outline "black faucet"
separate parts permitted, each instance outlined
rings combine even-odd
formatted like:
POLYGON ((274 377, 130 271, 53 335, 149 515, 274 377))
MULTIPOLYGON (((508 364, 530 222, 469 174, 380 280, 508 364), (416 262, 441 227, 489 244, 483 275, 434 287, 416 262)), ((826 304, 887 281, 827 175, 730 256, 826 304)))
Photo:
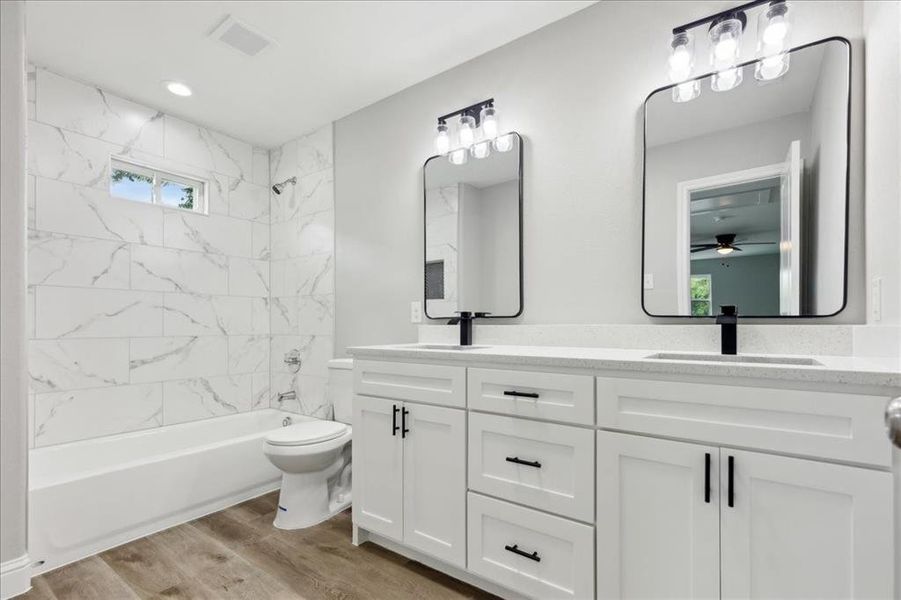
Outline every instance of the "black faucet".
POLYGON ((735 305, 721 305, 721 312, 716 318, 716 324, 721 325, 721 354, 728 355, 733 355, 737 354, 737 326, 738 318, 735 305))
POLYGON ((459 311, 459 317, 452 318, 448 321, 448 325, 455 325, 459 323, 460 327, 460 346, 468 346, 472 345, 472 323, 474 319, 485 317, 491 313, 481 312, 459 311))

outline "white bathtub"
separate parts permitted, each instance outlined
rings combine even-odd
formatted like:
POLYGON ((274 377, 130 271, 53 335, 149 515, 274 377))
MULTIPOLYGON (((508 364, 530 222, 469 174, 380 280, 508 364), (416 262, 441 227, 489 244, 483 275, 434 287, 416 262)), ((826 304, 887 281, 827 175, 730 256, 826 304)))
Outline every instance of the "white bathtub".
POLYGON ((270 408, 232 416, 36 449, 30 452, 29 556, 36 561, 45 561, 33 570, 38 574, 157 531, 188 521, 278 488, 281 474, 263 454, 263 438, 268 431, 281 427, 284 418, 290 416, 295 423, 308 418, 270 408))

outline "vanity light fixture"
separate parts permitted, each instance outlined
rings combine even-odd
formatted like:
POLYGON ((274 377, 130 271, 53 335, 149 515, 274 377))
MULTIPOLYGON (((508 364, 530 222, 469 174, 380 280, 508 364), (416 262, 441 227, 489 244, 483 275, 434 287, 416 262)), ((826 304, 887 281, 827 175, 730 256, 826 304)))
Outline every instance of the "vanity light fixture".
POLYGON ((496 151, 504 152, 512 148, 513 144, 509 136, 498 136, 499 126, 498 117, 493 98, 490 98, 439 117, 436 131, 435 146, 439 155, 446 155, 452 164, 461 165, 466 163, 470 154, 477 159, 489 157, 493 146, 496 151), (457 146, 452 150, 451 136, 448 123, 453 117, 458 117, 457 146))
POLYGON ((788 71, 789 63, 788 47, 791 30, 791 8, 786 0, 754 0, 728 10, 699 19, 673 29, 668 62, 669 79, 675 84, 672 93, 674 102, 687 102, 697 97, 701 91, 698 84, 689 80, 694 62, 694 40, 690 30, 707 25, 710 51, 710 63, 714 70, 710 86, 715 92, 732 90, 743 82, 743 69, 737 66, 741 54, 742 38, 748 19, 746 12, 766 3, 757 20, 757 53, 761 58, 755 65, 754 75, 757 80, 765 81, 779 78, 788 71))

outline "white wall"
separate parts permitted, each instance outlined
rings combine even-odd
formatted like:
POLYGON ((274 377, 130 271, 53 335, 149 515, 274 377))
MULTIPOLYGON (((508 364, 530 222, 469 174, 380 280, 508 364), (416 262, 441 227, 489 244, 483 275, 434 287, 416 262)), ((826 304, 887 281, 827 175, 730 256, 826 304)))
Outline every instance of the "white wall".
POLYGON ((247 411, 269 405, 269 180, 267 151, 39 68, 30 73, 29 171, 30 189, 28 282, 33 315, 30 321, 29 368, 33 408, 33 444, 42 446, 247 411), (109 156, 126 155, 159 168, 203 177, 210 185, 210 215, 111 198, 109 191, 109 156))
MULTIPOLYGON (((409 301, 421 299, 422 263, 422 162, 432 154, 432 135, 437 115, 488 97, 495 97, 504 128, 524 134, 525 312, 519 323, 649 323, 640 308, 641 168, 641 105, 650 91, 666 83, 666 55, 671 27, 734 5, 730 2, 601 2, 600 3, 346 117, 335 124, 336 146, 337 354, 349 345, 413 341, 418 333, 409 320, 409 301)), ((796 4, 795 45, 834 35, 848 36, 854 47, 855 93, 851 184, 852 222, 849 308, 832 322, 861 322, 864 317, 861 162, 861 6, 857 3, 805 2, 796 4)), ((752 53, 755 40, 747 35, 744 50, 752 53)))
POLYGON ((287 186, 280 195, 271 194, 272 217, 271 246, 272 291, 271 322, 271 406, 319 417, 330 417, 330 407, 324 401, 328 373, 327 362, 333 357, 334 311, 334 245, 333 144, 332 124, 328 124, 309 134, 285 144, 271 152, 271 177, 273 184, 297 176, 297 184, 287 186), (285 363, 285 353, 298 350, 302 363, 299 370, 285 363), (279 401, 278 394, 294 391, 297 399, 279 401))
POLYGON ((23 2, 1 2, 0 7, 0 495, 0 597, 6 598, 27 591, 30 574, 27 553, 27 418, 26 335, 25 328, 26 306, 25 278, 26 162, 25 135, 26 130, 25 71, 25 8, 23 2))

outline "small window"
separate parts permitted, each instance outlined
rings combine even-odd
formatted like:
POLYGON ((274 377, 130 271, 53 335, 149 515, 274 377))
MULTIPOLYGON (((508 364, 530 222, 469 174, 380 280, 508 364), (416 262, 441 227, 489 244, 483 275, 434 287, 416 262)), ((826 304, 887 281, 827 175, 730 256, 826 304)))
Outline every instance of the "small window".
POLYGON ((425 284, 426 300, 441 300, 445 298, 444 283, 444 260, 426 262, 425 269, 425 284))
POLYGON ((205 199, 206 185, 204 181, 170 173, 145 166, 129 163, 113 157, 111 164, 110 192, 113 197, 134 201, 160 205, 172 208, 177 208, 206 213, 205 199))
POLYGON ((712 282, 711 275, 707 274, 702 274, 698 275, 691 275, 691 312, 692 316, 712 316, 712 282))

